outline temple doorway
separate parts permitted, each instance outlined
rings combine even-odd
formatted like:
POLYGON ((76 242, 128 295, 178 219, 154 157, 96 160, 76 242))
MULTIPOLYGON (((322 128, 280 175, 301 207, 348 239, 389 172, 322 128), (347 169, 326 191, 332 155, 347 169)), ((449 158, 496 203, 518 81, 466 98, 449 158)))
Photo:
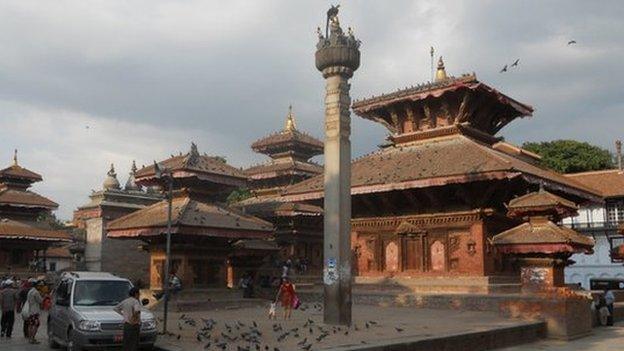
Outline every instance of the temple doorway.
POLYGON ((422 242, 420 238, 409 238, 409 237, 404 240, 403 245, 403 264, 404 270, 417 271, 423 271, 423 256, 424 258, 422 242))

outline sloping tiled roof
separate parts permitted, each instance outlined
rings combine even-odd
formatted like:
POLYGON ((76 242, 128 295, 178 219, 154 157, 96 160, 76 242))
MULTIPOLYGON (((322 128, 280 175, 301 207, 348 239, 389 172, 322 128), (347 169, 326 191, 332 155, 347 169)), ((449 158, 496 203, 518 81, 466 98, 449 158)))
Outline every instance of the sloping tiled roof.
POLYGON ((31 191, 5 188, 0 191, 0 205, 7 205, 27 207, 41 207, 50 209, 54 209, 58 207, 58 204, 53 201, 31 191))
MULTIPOLYGON (((242 214, 216 205, 193 199, 188 196, 178 196, 173 199, 172 206, 172 225, 174 233, 187 233, 208 236, 245 237, 238 233, 253 232, 262 232, 268 235, 272 232, 272 224, 258 218, 242 214)), ((127 215, 110 222, 107 228, 109 237, 141 236, 146 230, 157 229, 150 231, 150 235, 159 235, 164 233, 167 223, 167 201, 162 201, 155 204, 127 215)))
POLYGON ((16 221, 7 219, 0 219, 0 239, 8 239, 31 240, 41 241, 60 242, 71 242, 71 238, 68 232, 61 231, 47 230, 16 221))
POLYGON ((65 247, 53 247, 49 248, 46 252, 46 257, 51 258, 72 258, 72 256, 67 246, 63 246, 65 247))
POLYGON ((31 181, 32 182, 37 182, 42 180, 42 176, 18 165, 10 165, 12 166, 0 170, 0 178, 4 177, 13 178, 19 178, 31 181))
POLYGON ((292 174, 303 173, 315 175, 323 172, 323 166, 313 163, 293 160, 286 162, 272 162, 251 167, 243 171, 252 179, 272 178, 279 174, 292 174))
POLYGON ((324 145, 323 142, 305 133, 303 133, 296 129, 291 130, 285 130, 271 134, 254 142, 251 146, 254 151, 260 152, 270 146, 283 144, 304 145, 309 148, 315 149, 322 154, 324 145))
POLYGON ((512 199, 507 206, 511 214, 520 214, 527 212, 554 210, 563 213, 569 212, 574 214, 578 208, 574 202, 568 200, 541 189, 540 191, 534 192, 512 199))
MULTIPOLYGON (((195 154, 191 151, 185 155, 174 156, 159 163, 174 173, 174 177, 176 172, 185 173, 196 173, 229 177, 243 180, 247 178, 242 171, 224 162, 217 157, 195 154)), ((135 177, 139 182, 142 178, 153 177, 155 174, 155 169, 153 164, 137 171, 135 177)))
POLYGON ((586 186, 598 190, 605 198, 612 197, 617 197, 624 196, 624 172, 615 169, 613 170, 607 170, 586 172, 570 174, 566 174, 566 176, 586 186))
POLYGON ((274 198, 265 197, 263 198, 253 197, 234 204, 235 207, 243 209, 245 213, 265 218, 268 217, 288 217, 301 215, 306 216, 318 216, 322 215, 323 211, 321 207, 303 203, 281 202, 274 198))
POLYGON ((504 252, 526 253, 535 252, 549 253, 566 252, 590 252, 594 245, 594 240, 587 236, 578 233, 570 228, 558 226, 552 222, 547 220, 541 220, 524 223, 494 236, 491 242, 498 247, 502 246, 504 252), (539 245, 541 251, 531 251, 534 249, 529 245, 539 245), (544 245, 555 245, 550 252, 546 249, 544 245), (507 249, 503 248, 507 245, 507 249))
MULTIPOLYGON (((496 150, 487 144, 479 142, 462 134, 425 140, 402 146, 384 148, 353 161, 351 171, 352 194, 361 194, 435 186, 454 183, 463 183, 481 180, 509 178, 522 176, 533 181, 546 181, 550 187, 558 187, 565 191, 577 193, 579 196, 599 201, 599 194, 594 190, 570 178, 496 150)), ((324 182, 322 174, 288 187, 283 191, 284 201, 297 201, 322 198, 324 182)))

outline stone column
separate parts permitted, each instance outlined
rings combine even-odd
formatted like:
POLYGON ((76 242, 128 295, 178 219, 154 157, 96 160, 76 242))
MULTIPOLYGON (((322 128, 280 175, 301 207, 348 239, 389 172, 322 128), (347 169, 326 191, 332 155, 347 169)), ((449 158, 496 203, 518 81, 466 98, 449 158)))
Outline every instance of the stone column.
POLYGON ((323 274, 324 284, 324 322, 328 324, 350 325, 352 304, 351 291, 352 278, 350 233, 351 209, 351 175, 350 112, 349 80, 360 63, 359 43, 350 32, 347 36, 342 32, 337 16, 337 8, 333 7, 328 13, 328 26, 332 30, 324 36, 319 32, 319 41, 316 54, 316 66, 326 80, 325 117, 325 128, 326 134, 324 152, 325 159, 324 174, 324 264, 323 274))

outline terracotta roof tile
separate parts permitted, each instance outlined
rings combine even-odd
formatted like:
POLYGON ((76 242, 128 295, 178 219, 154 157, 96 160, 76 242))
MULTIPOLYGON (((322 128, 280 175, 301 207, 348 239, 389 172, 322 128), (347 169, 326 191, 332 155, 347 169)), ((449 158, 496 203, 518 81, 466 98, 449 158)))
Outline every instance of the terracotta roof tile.
POLYGON ((547 244, 558 245, 568 245, 567 250, 573 250, 569 252, 580 252, 589 248, 591 250, 595 243, 593 239, 587 236, 581 234, 569 228, 558 226, 550 221, 545 220, 541 221, 527 222, 503 232, 493 237, 492 242, 495 246, 504 245, 537 245, 547 244))
POLYGON ((50 258, 54 257, 55 258, 72 258, 72 256, 70 252, 68 247, 64 246, 65 247, 52 247, 46 250, 46 257, 50 258))
MULTIPOLYGON (((272 231, 272 224, 258 218, 242 214, 230 209, 192 199, 186 195, 174 198, 172 205, 172 227, 187 228, 191 227, 208 230, 217 229, 233 232, 242 232, 249 231, 266 232, 268 236, 272 231)), ((110 236, 124 236, 113 233, 125 230, 147 228, 165 228, 167 224, 167 201, 162 201, 110 222, 107 228, 110 236)))
POLYGON ((577 210, 578 206, 573 202, 553 194, 544 190, 539 190, 541 191, 531 193, 512 199, 507 206, 510 210, 519 210, 533 208, 562 207, 571 210, 577 210))
MULTIPOLYGON (((191 152, 184 155, 174 156, 159 163, 173 172, 186 172, 238 178, 242 180, 246 179, 245 174, 240 170, 224 162, 216 157, 201 155, 198 154, 193 156, 191 152)), ((139 182, 142 178, 153 177, 155 173, 154 165, 150 165, 137 171, 135 177, 139 182)))
POLYGON ((0 204, 28 207, 41 207, 51 209, 56 209, 58 206, 58 204, 42 196, 31 191, 26 190, 22 190, 3 188, 5 189, 0 190, 0 204))
POLYGON ((57 242, 71 242, 71 238, 68 232, 62 231, 47 230, 13 220, 3 219, 0 222, 0 239, 12 239, 31 240, 57 242))
POLYGON ((254 142, 251 146, 253 150, 262 149, 271 145, 292 143, 296 144, 305 145, 312 148, 318 149, 322 153, 324 143, 308 134, 301 132, 296 129, 291 130, 285 130, 271 134, 254 142))
POLYGON ((18 165, 10 165, 12 166, 0 170, 0 178, 4 177, 11 178, 18 178, 28 180, 32 182, 37 182, 42 180, 42 176, 18 165))
POLYGON ((251 167, 243 171, 252 179, 256 179, 271 178, 276 176, 279 174, 293 174, 304 173, 308 175, 315 175, 323 172, 323 166, 313 163, 293 160, 288 162, 272 162, 251 167))
POLYGON ((586 186, 598 190, 605 198, 612 197, 617 197, 624 196, 624 172, 616 169, 612 170, 607 170, 586 172, 570 174, 564 175, 586 186))
POLYGON ((289 217, 302 215, 303 216, 321 216, 323 212, 321 207, 303 203, 281 202, 275 198, 269 197, 261 198, 253 197, 234 204, 235 207, 243 209, 245 213, 265 218, 268 217, 289 217))
MULTIPOLYGON (((351 177, 352 194, 371 193, 448 184, 470 182, 478 180, 515 177, 521 175, 532 179, 549 181, 569 191, 576 191, 584 197, 593 197, 598 201, 599 194, 594 190, 570 178, 552 171, 524 161, 513 156, 496 150, 489 145, 478 142, 464 135, 457 134, 449 136, 421 141, 411 144, 385 148, 352 161, 351 177)), ((284 191, 285 201, 323 198, 323 175, 319 175, 288 187, 284 191)))

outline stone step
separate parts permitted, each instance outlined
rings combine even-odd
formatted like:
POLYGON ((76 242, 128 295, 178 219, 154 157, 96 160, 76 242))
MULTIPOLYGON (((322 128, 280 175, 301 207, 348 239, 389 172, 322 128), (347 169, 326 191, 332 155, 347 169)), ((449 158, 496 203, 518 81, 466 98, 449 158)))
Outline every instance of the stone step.
POLYGON ((341 347, 332 348, 333 351, 376 351, 399 350, 421 351, 438 350, 490 350, 530 343, 544 338, 546 333, 546 324, 543 322, 532 322, 528 323, 519 323, 514 326, 498 328, 475 332, 467 332, 428 337, 409 337, 381 340, 375 343, 349 345, 341 347))

